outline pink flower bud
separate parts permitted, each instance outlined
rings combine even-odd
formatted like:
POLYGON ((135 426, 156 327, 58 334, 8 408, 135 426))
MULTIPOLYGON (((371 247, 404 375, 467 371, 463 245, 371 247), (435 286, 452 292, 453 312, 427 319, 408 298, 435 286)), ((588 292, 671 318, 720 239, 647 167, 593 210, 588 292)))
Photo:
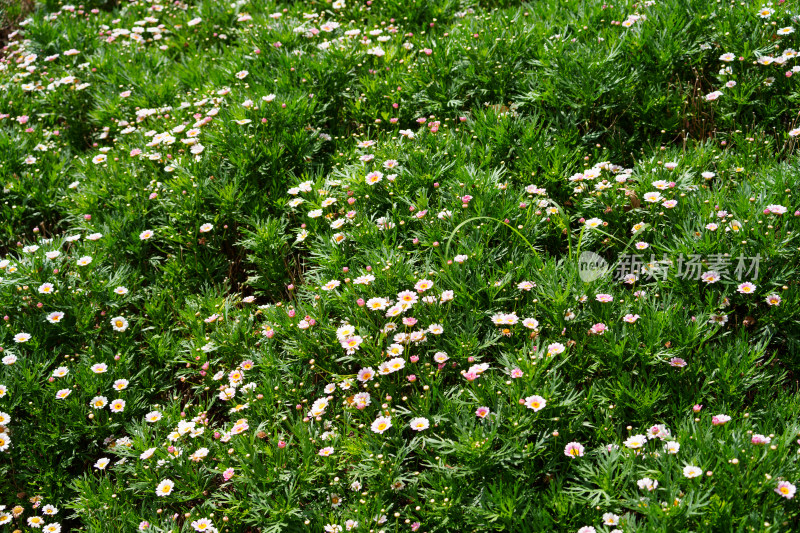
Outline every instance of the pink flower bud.
POLYGON ((407 378, 409 382, 415 382, 417 378, 416 377, 414 374, 412 374, 407 377, 407 378))
POLYGON ((365 302, 362 297, 357 300, 357 304, 359 307, 363 307, 365 304, 365 302))
POLYGON ((287 445, 287 443, 285 441, 281 440, 278 443, 278 447, 282 449, 286 447, 287 445))
POLYGON ((410 362, 414 363, 418 362, 419 358, 417 355, 412 355, 410 358, 410 362))

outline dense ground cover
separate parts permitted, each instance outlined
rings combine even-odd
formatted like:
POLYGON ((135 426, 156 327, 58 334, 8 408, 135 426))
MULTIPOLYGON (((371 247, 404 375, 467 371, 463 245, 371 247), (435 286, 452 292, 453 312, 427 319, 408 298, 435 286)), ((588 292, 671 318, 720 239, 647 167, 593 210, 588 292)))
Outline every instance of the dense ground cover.
POLYGON ((291 532, 394 531, 788 531, 798 529, 800 314, 797 178, 798 54, 796 5, 688 0, 634 3, 419 0, 265 2, 179 1, 87 2, 75 5, 46 0, 11 33, 0 64, 0 317, 0 528, 10 531, 291 532))

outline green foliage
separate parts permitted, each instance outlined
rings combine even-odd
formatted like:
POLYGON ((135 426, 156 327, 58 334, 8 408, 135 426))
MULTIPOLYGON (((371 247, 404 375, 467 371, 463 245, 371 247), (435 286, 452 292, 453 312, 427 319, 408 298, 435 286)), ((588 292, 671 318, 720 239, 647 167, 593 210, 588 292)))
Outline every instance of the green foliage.
POLYGON ((800 369, 797 215, 797 18, 789 2, 768 6, 683 0, 612 5, 595 2, 432 1, 177 2, 92 0, 75 6, 47 0, 26 16, 27 3, 6 7, 0 26, 20 22, 0 61, 0 306, 0 525, 11 531, 295 532, 342 531, 579 531, 789 531, 800 521, 792 489, 798 480, 796 374, 800 369), (605 273, 587 277, 585 253, 608 264, 605 273))

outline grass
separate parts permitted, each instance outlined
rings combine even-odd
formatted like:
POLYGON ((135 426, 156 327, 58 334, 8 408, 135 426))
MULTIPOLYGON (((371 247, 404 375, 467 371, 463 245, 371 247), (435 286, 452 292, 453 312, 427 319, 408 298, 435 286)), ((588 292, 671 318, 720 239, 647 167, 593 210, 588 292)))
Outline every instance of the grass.
POLYGON ((4 46, 8 44, 9 40, 9 34, 13 32, 16 24, 25 16, 33 10, 35 3, 31 0, 24 0, 20 1, 12 0, 3 0, 0 4, 0 32, 0 43, 4 46))
POLYGON ((0 506, 0 526, 10 531, 295 532, 790 531, 800 526, 795 488, 798 478, 800 310, 797 180, 797 14, 794 6, 679 0, 612 5, 595 2, 416 1, 328 2, 85 2, 77 6, 51 1, 7 6, 2 25, 19 25, 0 62, 0 306, 0 506), (608 270, 588 276, 586 251, 608 270))

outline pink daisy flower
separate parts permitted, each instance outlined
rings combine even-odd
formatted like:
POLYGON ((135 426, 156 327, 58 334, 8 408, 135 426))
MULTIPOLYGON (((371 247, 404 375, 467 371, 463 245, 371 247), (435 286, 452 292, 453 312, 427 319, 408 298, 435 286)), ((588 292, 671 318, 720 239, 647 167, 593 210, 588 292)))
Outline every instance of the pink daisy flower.
POLYGON ((565 447, 564 454, 571 458, 580 457, 584 457, 584 446, 577 442, 569 442, 565 447))

